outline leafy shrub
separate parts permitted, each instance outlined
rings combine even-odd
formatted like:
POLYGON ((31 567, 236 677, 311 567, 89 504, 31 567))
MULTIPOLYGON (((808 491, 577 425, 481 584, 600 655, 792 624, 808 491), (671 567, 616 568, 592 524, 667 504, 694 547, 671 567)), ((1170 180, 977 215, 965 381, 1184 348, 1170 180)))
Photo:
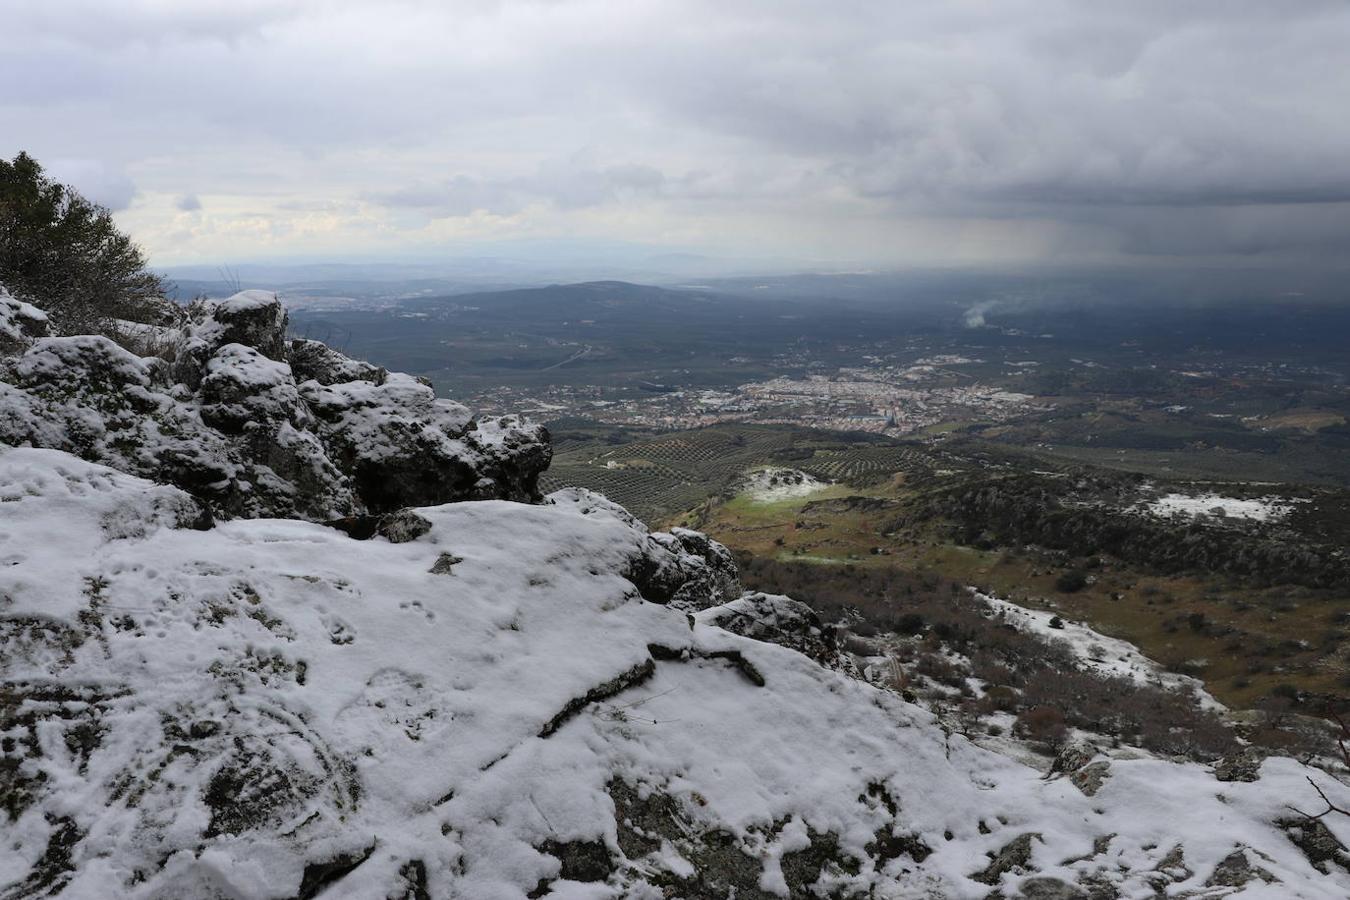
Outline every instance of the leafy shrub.
POLYGON ((925 619, 921 614, 915 613, 907 613, 900 616, 896 623, 895 630, 897 633, 905 635, 917 635, 922 633, 925 628, 925 619))
POLYGON ((22 152, 11 163, 0 158, 0 281, 14 294, 45 309, 58 333, 71 334, 109 331, 113 319, 143 321, 152 317, 166 288, 161 278, 147 270, 142 251, 115 227, 110 211, 89 201, 70 187, 53 182, 34 159, 22 152))
POLYGON ((1074 568, 1061 573, 1055 581, 1055 588, 1062 593, 1074 593, 1080 591, 1088 585, 1088 576, 1082 569, 1074 568))

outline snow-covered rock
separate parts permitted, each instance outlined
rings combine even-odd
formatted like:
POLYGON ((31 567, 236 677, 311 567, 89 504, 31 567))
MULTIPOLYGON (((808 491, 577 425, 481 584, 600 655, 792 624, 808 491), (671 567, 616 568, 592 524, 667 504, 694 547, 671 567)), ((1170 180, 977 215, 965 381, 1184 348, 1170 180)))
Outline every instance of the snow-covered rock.
POLYGON ((289 342, 288 359, 297 383, 313 380, 323 385, 330 385, 358 381, 365 381, 378 385, 383 383, 389 374, 386 369, 361 361, 353 360, 336 351, 318 340, 298 339, 289 342))
MULTIPOLYGON (((182 313, 178 327, 154 326, 153 343, 171 359, 138 356, 103 336, 45 337, 42 312, 5 294, 0 295, 0 443, 53 448, 182 487, 227 516, 292 516, 321 520, 466 499, 538 500, 537 478, 552 458, 546 430, 515 416, 477 420, 460 403, 436 398, 430 385, 351 359, 314 341, 285 341, 286 312, 274 294, 249 290, 217 304, 197 303, 182 313)), ((146 325, 127 339, 143 339, 146 325)))
POLYGON ((823 665, 861 677, 851 657, 841 650, 836 629, 823 623, 815 612, 807 605, 789 597, 758 592, 748 592, 730 602, 704 610, 695 616, 700 624, 716 626, 733 633, 789 647, 815 660, 823 665))
POLYGON ((1116 757, 1093 794, 972 744, 896 694, 824 667, 796 650, 752 638, 760 604, 782 632, 800 609, 769 597, 696 616, 642 599, 633 560, 675 552, 611 503, 586 492, 563 492, 541 505, 481 500, 421 508, 398 517, 397 538, 358 540, 320 524, 272 519, 221 521, 206 531, 201 505, 187 494, 49 449, 0 451, 0 894, 7 897, 404 897, 916 897, 1146 896, 1343 898, 1350 889, 1343 853, 1349 823, 1333 816, 1291 825, 1288 804, 1315 806, 1307 775, 1337 804, 1350 807, 1350 789, 1287 758, 1267 758, 1258 781, 1218 782, 1206 766, 1116 757), (743 636, 711 623, 743 617, 743 636))
POLYGON ((583 516, 598 514, 612 517, 624 522, 635 532, 646 538, 626 560, 621 573, 634 584, 644 599, 687 612, 692 612, 722 605, 741 597, 742 592, 735 560, 727 548, 703 533, 683 528, 675 528, 670 532, 650 532, 642 523, 620 506, 597 493, 581 488, 566 488, 549 495, 546 500, 549 504, 574 508, 583 516))
POLYGON ((218 349, 206 363, 204 376, 198 387, 203 421, 217 429, 229 433, 236 433, 250 422, 278 423, 285 422, 304 427, 312 418, 302 401, 288 364, 271 360, 255 349, 238 343, 229 343, 218 349))
POLYGON ((14 298, 3 285, 0 285, 0 351, 21 347, 39 337, 47 336, 49 329, 48 317, 37 307, 14 298))

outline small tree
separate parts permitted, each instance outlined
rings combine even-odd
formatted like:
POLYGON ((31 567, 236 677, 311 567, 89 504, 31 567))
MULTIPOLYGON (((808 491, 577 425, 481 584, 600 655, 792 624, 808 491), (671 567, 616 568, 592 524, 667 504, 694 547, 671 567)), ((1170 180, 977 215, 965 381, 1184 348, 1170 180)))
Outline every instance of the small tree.
POLYGON ((33 158, 22 152, 10 163, 0 158, 0 282, 16 295, 45 309, 59 333, 70 334, 109 330, 113 318, 145 319, 165 292, 164 280, 147 270, 142 251, 115 227, 110 211, 88 200, 72 188, 52 181, 33 158))

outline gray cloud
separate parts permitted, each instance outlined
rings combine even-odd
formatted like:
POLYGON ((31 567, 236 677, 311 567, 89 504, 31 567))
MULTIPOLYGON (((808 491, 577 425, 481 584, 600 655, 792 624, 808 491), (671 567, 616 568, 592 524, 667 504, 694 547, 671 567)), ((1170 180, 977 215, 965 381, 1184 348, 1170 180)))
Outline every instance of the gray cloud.
POLYGON ((115 212, 127 209, 136 195, 136 185, 124 172, 113 168, 99 160, 62 158, 58 157, 50 160, 39 159, 45 166, 50 176, 59 181, 72 185, 86 198, 115 212))
POLYGON ((737 254, 801 251, 903 264, 946 253, 967 262, 1011 252, 1031 260, 1273 257, 1330 263, 1349 258, 1350 120, 1341 109, 1350 93, 1350 7, 1335 0, 1207 0, 1088 4, 1066 0, 932 0, 902 4, 780 0, 662 0, 620 5, 596 0, 198 2, 190 4, 72 2, 9 9, 0 42, 0 153, 28 149, 43 160, 85 159, 87 191, 103 191, 158 256, 203 257, 216 253, 332 252, 442 240, 580 233, 722 248, 737 254), (213 198, 200 229, 169 228, 185 182, 213 198))
POLYGON ((185 194, 178 198, 175 204, 177 209, 184 212, 192 212, 202 210, 202 205, 200 200, 196 194, 185 194))
POLYGON ((578 210, 655 196, 670 182, 663 173, 649 166, 633 164, 596 168, 587 164, 584 153, 570 159, 546 161, 531 175, 483 179, 461 174, 434 183, 419 183, 385 192, 372 192, 364 196, 368 201, 388 207, 419 211, 432 218, 463 217, 479 212, 500 215, 513 215, 536 203, 545 203, 561 210, 578 210))

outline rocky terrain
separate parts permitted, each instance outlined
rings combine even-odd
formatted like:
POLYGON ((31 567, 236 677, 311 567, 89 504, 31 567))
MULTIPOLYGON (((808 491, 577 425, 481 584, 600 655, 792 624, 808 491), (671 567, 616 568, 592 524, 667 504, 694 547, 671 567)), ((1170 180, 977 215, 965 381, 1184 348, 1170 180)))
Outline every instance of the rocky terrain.
POLYGON ((1071 744, 1047 771, 977 745, 898 692, 865 680, 847 649, 807 606, 785 597, 741 591, 730 553, 697 531, 654 532, 604 497, 574 488, 539 497, 536 482, 550 455, 545 432, 513 416, 482 422, 417 381, 354 361, 314 342, 287 342, 284 311, 272 295, 248 293, 121 338, 144 357, 103 336, 47 337, 40 310, 0 295, 0 845, 0 897, 704 898, 833 897, 940 898, 1343 897, 1350 893, 1350 817, 1322 813, 1322 800, 1350 809, 1350 790, 1332 773, 1281 757, 1199 764, 1091 742, 1071 744))
POLYGON ((127 323, 122 343, 155 351, 141 357, 103 335, 48 337, 43 313, 4 294, 0 302, 0 339, 9 352, 0 367, 0 442, 49 447, 179 486, 226 516, 293 516, 315 520, 389 512, 402 506, 470 499, 538 500, 537 478, 552 456, 545 429, 512 416, 475 420, 463 405, 437 397, 425 382, 350 359, 317 342, 286 339, 287 314, 275 294, 250 290, 219 303, 166 309, 167 326, 127 323))

